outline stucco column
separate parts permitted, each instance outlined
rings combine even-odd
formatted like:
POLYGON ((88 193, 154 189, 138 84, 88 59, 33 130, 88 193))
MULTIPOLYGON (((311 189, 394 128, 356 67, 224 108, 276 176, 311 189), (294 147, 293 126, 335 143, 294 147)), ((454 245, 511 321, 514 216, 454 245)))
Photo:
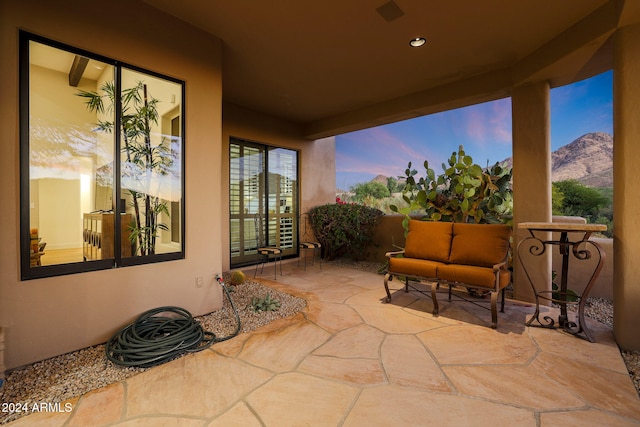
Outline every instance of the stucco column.
POLYGON ((615 35, 614 72, 614 157, 613 162, 614 182, 614 334, 619 347, 629 350, 640 350, 640 334, 638 330, 640 322, 640 197, 637 192, 640 187, 640 172, 638 172, 638 162, 640 158, 640 74, 640 24, 620 29, 615 35))
MULTIPOLYGON (((517 223, 533 221, 551 221, 551 161, 549 84, 544 82, 519 86, 512 90, 513 175, 514 207, 514 241, 516 248, 520 241, 529 235, 527 230, 518 229, 517 223)), ((528 270, 538 290, 546 286, 549 290, 551 286, 551 250, 538 257, 528 256, 525 260, 528 270)), ((517 257, 514 255, 514 298, 525 301, 534 301, 534 295, 529 281, 517 257)))

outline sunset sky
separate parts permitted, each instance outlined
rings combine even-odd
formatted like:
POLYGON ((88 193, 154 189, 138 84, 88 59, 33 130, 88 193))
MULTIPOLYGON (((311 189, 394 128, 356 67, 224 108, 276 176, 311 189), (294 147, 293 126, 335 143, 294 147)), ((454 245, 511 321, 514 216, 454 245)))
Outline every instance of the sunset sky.
MULTIPOLYGON (((482 166, 504 160, 512 155, 511 118, 511 100, 507 98, 500 100, 341 135, 336 137, 336 184, 339 189, 347 190, 355 184, 369 181, 377 175, 394 176, 403 175, 409 161, 421 174, 424 160, 428 161, 437 174, 442 172, 441 166, 460 145, 464 146, 466 153, 473 157, 474 162, 482 166)), ((551 142, 553 151, 579 137, 589 132, 602 132, 613 133, 612 72, 608 72, 584 81, 551 90, 551 142)))

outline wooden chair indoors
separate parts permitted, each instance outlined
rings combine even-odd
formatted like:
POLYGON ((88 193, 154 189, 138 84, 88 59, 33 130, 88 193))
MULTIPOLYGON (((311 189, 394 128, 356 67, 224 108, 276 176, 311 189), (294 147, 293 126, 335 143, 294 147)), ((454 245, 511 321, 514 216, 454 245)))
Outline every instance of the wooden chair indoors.
POLYGON ((298 260, 298 267, 300 263, 300 258, 304 258, 304 268, 306 272, 308 252, 312 251, 311 264, 314 265, 316 256, 317 255, 320 268, 321 268, 322 247, 321 243, 316 241, 315 236, 309 222, 308 214, 305 213, 300 216, 299 223, 300 231, 299 244, 300 254, 298 260))
POLYGON ((277 269, 278 259, 280 262, 280 273, 282 276, 282 251, 280 247, 276 245, 267 245, 264 236, 267 229, 262 217, 259 213, 254 217, 257 252, 260 257, 260 262, 256 263, 256 268, 254 272, 254 278, 256 277, 259 264, 261 267, 261 275, 264 269, 264 264, 272 259, 274 262, 274 279, 277 279, 277 269))
POLYGON ((41 257, 45 254, 44 250, 46 246, 46 242, 42 242, 38 234, 38 229, 31 229, 30 236, 31 243, 30 254, 30 266, 42 266, 41 257))

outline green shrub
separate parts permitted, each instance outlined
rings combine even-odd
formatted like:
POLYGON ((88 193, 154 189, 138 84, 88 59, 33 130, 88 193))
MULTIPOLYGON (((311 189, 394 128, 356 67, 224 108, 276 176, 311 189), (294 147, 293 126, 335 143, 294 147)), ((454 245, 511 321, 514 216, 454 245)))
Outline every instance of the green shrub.
POLYGON ((387 186, 379 182, 370 181, 370 182, 357 184, 352 187, 351 190, 354 194, 354 200, 358 202, 363 202, 366 198, 381 199, 385 198, 390 196, 390 192, 387 186))
POLYGON ((383 214, 380 210, 362 205, 337 203, 319 206, 309 209, 309 215, 310 223, 317 239, 322 245, 324 258, 329 260, 344 256, 348 256, 354 259, 360 258, 364 250, 371 242, 375 228, 383 214))
POLYGON ((552 198, 553 214, 557 215, 576 216, 585 218, 588 223, 604 224, 608 227, 607 231, 599 234, 609 237, 613 237, 613 211, 612 188, 594 188, 586 186, 575 180, 565 180, 552 183, 552 198))

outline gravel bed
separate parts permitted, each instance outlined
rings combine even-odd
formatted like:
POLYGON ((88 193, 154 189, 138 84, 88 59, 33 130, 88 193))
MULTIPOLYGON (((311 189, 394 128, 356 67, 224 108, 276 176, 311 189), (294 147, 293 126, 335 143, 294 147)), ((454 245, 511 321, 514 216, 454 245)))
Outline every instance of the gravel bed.
MULTIPOLYGON (((21 408, 32 408, 34 404, 47 403, 60 403, 106 385, 121 381, 145 370, 144 368, 116 366, 105 357, 105 344, 92 347, 47 359, 11 372, 0 389, 0 403, 19 404, 21 408)), ((241 333, 250 332, 275 320, 290 316, 302 310, 307 305, 305 300, 267 287, 257 282, 249 281, 235 287, 229 286, 231 297, 241 319, 241 333), (277 311, 260 312, 256 313, 252 305, 253 297, 264 298, 267 294, 281 303, 277 311)), ((231 306, 223 292, 224 304, 222 308, 207 315, 196 317, 205 331, 213 332, 219 340, 232 335, 237 329, 236 317, 231 306)), ((6 410, 0 411, 0 424, 6 424, 28 413, 6 410)))

